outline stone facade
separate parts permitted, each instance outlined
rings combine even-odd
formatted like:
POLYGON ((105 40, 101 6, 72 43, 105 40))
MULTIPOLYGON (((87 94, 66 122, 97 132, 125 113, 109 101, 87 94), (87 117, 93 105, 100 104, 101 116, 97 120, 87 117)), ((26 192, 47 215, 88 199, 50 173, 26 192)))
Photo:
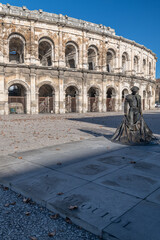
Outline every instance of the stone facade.
POLYGON ((156 56, 152 51, 141 45, 135 42, 116 35, 114 30, 109 27, 95 24, 61 15, 47 13, 40 10, 31 11, 24 7, 23 8, 0 4, 0 100, 0 114, 8 114, 14 112, 20 113, 24 112, 28 114, 49 113, 81 112, 94 111, 102 112, 122 110, 125 96, 133 85, 139 86, 143 102, 143 109, 153 109, 155 101, 155 82, 156 56))

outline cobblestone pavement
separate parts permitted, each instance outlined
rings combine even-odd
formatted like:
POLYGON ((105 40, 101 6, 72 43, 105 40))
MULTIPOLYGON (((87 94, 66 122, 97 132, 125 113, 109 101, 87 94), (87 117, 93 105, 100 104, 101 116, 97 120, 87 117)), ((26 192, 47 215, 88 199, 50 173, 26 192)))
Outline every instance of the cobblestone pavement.
POLYGON ((68 223, 60 217, 55 216, 53 212, 50 211, 31 201, 27 201, 27 199, 0 185, 0 236, 0 240, 47 240, 51 239, 60 240, 98 240, 99 238, 88 232, 78 227, 71 223, 68 223))
MULTIPOLYGON (((21 151, 25 151, 33 149, 37 149, 49 146, 57 145, 63 143, 82 140, 97 136, 104 135, 108 136, 112 135, 117 127, 121 121, 122 117, 122 113, 116 113, 109 112, 105 113, 96 113, 76 114, 54 115, 18 115, 0 116, 0 155, 5 155, 21 151)), ((154 133, 160 134, 159 124, 160 110, 154 110, 156 111, 145 112, 144 117, 154 133)))

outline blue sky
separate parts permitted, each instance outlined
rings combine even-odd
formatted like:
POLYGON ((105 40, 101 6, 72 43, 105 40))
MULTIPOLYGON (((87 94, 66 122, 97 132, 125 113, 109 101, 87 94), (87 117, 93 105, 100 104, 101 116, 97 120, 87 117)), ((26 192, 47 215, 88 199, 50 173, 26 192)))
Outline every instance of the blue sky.
POLYGON ((95 0, 81 0, 79 1, 73 0, 22 0, 9 0, 0 2, 4 4, 8 3, 12 5, 19 6, 26 6, 29 10, 39 9, 43 9, 44 11, 51 12, 58 14, 60 13, 66 15, 80 19, 96 23, 105 25, 115 29, 117 35, 122 36, 129 39, 141 44, 152 50, 156 54, 158 58, 157 65, 157 78, 160 78, 160 0, 95 0))

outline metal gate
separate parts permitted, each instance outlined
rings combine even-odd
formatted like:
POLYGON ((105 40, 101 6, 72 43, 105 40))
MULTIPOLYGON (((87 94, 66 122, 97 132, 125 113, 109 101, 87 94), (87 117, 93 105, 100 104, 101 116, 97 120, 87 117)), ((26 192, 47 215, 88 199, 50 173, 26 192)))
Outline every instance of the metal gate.
POLYGON ((67 113, 76 112, 76 97, 67 96, 65 100, 66 111, 67 113))
POLYGON ((39 113, 54 113, 53 98, 54 97, 39 97, 39 113))
POLYGON ((89 102, 88 100, 89 107, 88 105, 89 112, 98 112, 98 98, 96 97, 89 97, 89 102))
POLYGON ((18 96, 10 96, 8 97, 9 111, 11 113, 18 113, 16 114, 21 113, 19 114, 23 113, 26 113, 26 97, 18 96))
POLYGON ((115 99, 113 98, 107 98, 106 101, 107 111, 115 111, 115 99))

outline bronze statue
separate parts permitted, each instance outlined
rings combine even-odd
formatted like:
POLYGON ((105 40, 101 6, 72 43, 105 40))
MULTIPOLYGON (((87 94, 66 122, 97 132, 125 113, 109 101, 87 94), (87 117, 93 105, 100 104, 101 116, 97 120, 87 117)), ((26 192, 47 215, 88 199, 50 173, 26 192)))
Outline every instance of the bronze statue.
POLYGON ((132 94, 127 95, 125 99, 124 106, 124 118, 120 126, 116 131, 111 140, 115 142, 119 142, 119 143, 132 145, 147 144, 151 142, 153 142, 158 141, 156 137, 154 137, 152 132, 149 128, 145 122, 143 118, 141 106, 141 97, 138 93, 139 88, 135 86, 131 88, 132 94))

